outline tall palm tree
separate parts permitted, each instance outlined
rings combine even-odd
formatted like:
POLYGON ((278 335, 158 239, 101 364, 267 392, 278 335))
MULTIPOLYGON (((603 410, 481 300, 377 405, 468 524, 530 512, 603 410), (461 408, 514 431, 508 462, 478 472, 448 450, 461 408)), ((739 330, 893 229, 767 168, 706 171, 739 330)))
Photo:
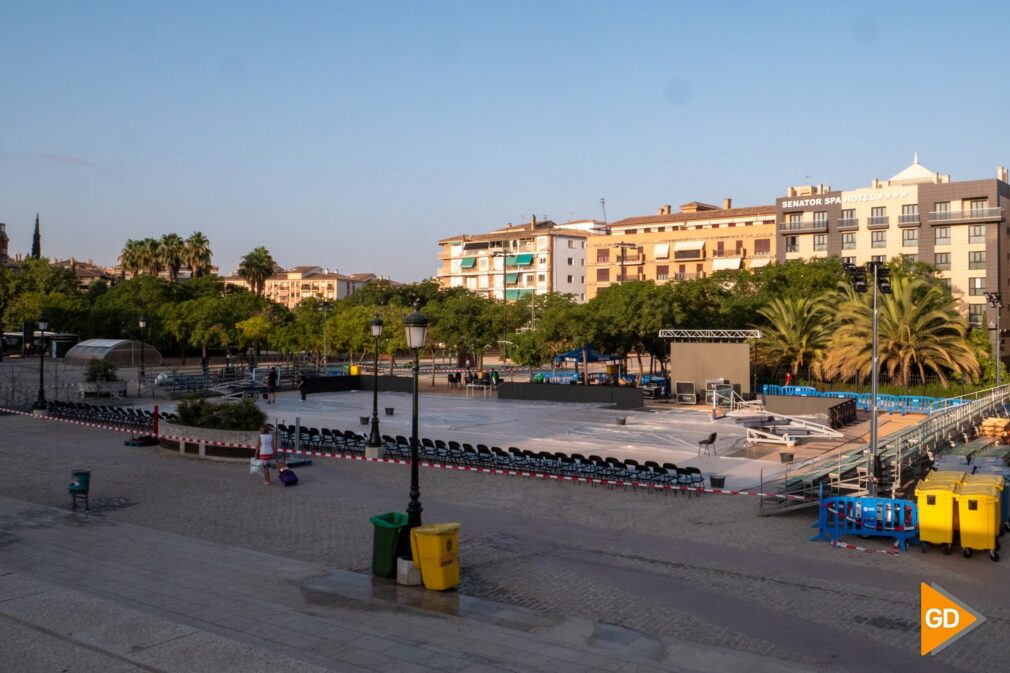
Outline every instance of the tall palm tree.
POLYGON ((254 293, 262 297, 266 279, 273 275, 275 263, 266 247, 261 246, 256 248, 242 258, 238 271, 238 276, 248 281, 254 293))
POLYGON ((134 276, 141 270, 141 241, 134 239, 129 239, 124 246, 119 257, 119 261, 124 279, 127 274, 134 276))
MULTIPOLYGON (((914 372, 924 379, 927 372, 935 373, 946 386, 950 373, 976 377, 979 373, 979 364, 967 341, 967 327, 953 299, 939 286, 920 278, 894 275, 891 283, 894 294, 878 296, 878 353, 881 369, 907 388, 914 372)), ((848 286, 838 296, 837 326, 826 363, 826 370, 845 378, 855 375, 861 380, 872 373, 872 294, 858 295, 848 286)))
POLYGON ((185 243, 184 255, 183 256, 184 262, 190 269, 193 278, 209 273, 211 267, 212 253, 209 246, 209 239, 201 232, 197 231, 192 233, 185 243))
POLYGON ((179 269, 182 267, 184 259, 185 243, 181 237, 174 233, 163 235, 158 243, 158 259, 161 267, 167 271, 171 282, 177 282, 179 269))
POLYGON ((146 238, 138 241, 138 255, 137 262, 140 269, 150 275, 157 276, 162 267, 161 266, 159 252, 159 245, 157 239, 151 238, 146 238))
POLYGON ((776 298, 758 311, 769 322, 762 329, 762 339, 756 343, 756 357, 764 363, 776 367, 784 367, 790 372, 798 372, 805 366, 817 364, 821 361, 831 336, 831 319, 826 305, 818 300, 807 298, 776 298))

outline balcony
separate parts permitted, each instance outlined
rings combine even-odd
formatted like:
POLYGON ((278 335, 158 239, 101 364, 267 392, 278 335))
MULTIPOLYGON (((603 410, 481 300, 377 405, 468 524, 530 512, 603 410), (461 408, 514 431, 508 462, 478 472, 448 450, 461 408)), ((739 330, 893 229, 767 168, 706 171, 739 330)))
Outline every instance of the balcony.
POLYGON ((713 258, 722 258, 743 257, 747 254, 743 248, 735 250, 722 250, 716 249, 712 254, 713 258))
POLYGON ((969 210, 951 211, 933 211, 928 213, 928 220, 930 224, 944 224, 961 222, 1002 220, 1003 208, 996 208, 977 208, 969 210))
POLYGON ((691 273, 685 272, 679 272, 672 275, 677 280, 690 280, 697 279, 706 277, 704 272, 691 273))
POLYGON ((837 221, 837 229, 840 231, 849 231, 858 229, 859 222, 859 218, 842 218, 837 221))
POLYGON ((793 221, 779 222, 778 227, 779 232, 798 233, 822 233, 827 232, 828 226, 827 220, 806 220, 802 221, 793 221))
POLYGON ((903 214, 899 216, 899 227, 910 227, 919 226, 921 222, 920 215, 917 213, 913 214, 903 214))
POLYGON ((889 227, 889 216, 877 216, 868 218, 867 223, 867 228, 872 230, 875 229, 885 229, 889 227))
POLYGON ((640 264, 645 262, 645 255, 639 255, 631 256, 629 255, 623 259, 623 264, 627 265, 640 264))

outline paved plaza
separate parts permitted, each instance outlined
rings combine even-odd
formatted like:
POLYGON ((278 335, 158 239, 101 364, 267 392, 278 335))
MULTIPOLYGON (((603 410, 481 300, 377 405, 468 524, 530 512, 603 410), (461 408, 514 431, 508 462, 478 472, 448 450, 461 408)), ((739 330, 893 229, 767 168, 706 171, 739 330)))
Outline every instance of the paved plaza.
MULTIPOLYGON (((0 625, 0 661, 16 661, 16 671, 764 671, 990 671, 1002 668, 1010 629, 1010 572, 1006 563, 935 553, 865 554, 809 541, 813 511, 761 518, 754 498, 708 495, 692 497, 424 468, 420 479, 425 522, 460 521, 463 583, 459 591, 438 594, 370 578, 372 515, 406 506, 410 470, 405 466, 323 458, 298 470, 303 482, 295 488, 263 487, 242 462, 205 461, 152 447, 126 448, 122 434, 19 416, 0 416, 0 625), (985 615, 988 622, 936 657, 918 656, 919 583, 935 582, 985 615), (71 514, 65 484, 73 468, 91 469, 94 511, 71 514)), ((634 412, 423 395, 421 435, 499 445, 663 459, 728 474, 742 482, 752 479, 757 462, 724 456, 736 447, 731 425, 682 410, 634 412), (696 441, 717 428, 721 457, 697 459, 696 441), (628 415, 628 426, 616 426, 615 415, 628 415)), ((363 392, 309 397, 305 403, 291 394, 264 408, 277 419, 346 428, 371 409, 371 396, 363 392)), ((384 434, 408 434, 409 396, 381 395, 380 406, 395 406, 394 417, 382 417, 384 434)), ((883 543, 856 541, 879 550, 883 543)))

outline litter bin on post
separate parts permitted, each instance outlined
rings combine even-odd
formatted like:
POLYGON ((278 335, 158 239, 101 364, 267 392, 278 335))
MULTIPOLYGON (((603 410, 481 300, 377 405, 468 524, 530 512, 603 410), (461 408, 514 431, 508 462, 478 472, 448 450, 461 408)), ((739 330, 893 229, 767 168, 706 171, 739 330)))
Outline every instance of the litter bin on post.
POLYGON ((458 554, 458 533, 461 523, 444 523, 419 526, 411 530, 411 546, 414 565, 421 569, 422 580, 426 588, 439 591, 454 588, 460 584, 460 572, 458 554))
POLYGON ((376 577, 390 578, 395 577, 397 568, 396 559, 399 537, 407 522, 406 514, 398 512, 393 512, 372 516, 369 520, 374 525, 372 571, 376 577))
POLYGON ((68 491, 72 496, 73 509, 76 509, 78 498, 83 498, 86 510, 89 509, 90 471, 82 470, 72 470, 72 480, 68 485, 68 491))

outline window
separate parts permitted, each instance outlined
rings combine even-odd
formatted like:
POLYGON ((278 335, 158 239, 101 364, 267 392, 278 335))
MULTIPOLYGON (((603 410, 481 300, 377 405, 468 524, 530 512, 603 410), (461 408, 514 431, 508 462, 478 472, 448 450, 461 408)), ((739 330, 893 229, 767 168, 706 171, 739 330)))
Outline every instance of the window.
POLYGON ((940 270, 950 270, 951 266, 950 261, 950 253, 935 253, 934 258, 934 265, 940 270))
POLYGON ((841 216, 838 222, 839 226, 857 226, 858 222, 855 216, 855 209, 843 209, 841 212, 841 216))
POLYGON ((934 211, 932 214, 932 219, 937 220, 946 220, 950 219, 950 202, 936 202, 934 205, 934 211))
POLYGON ((887 231, 875 231, 871 233, 871 248, 886 248, 886 241, 887 231))
POLYGON ((716 257, 724 257, 724 241, 718 241, 716 245, 716 249, 715 254, 716 257))
POLYGON ((702 264, 696 264, 696 277, 703 277, 704 275, 704 265, 702 264))
POLYGON ((852 250, 856 248, 856 234, 853 232, 844 232, 842 235, 842 250, 852 250))
POLYGON ((969 304, 968 309, 968 321, 970 326, 982 326, 984 323, 984 316, 985 304, 969 304))
POLYGON ((826 245, 826 235, 822 234, 818 234, 814 236, 813 245, 813 251, 825 251, 827 246, 826 245))
POLYGON ((738 256, 742 254, 743 250, 743 242, 742 240, 739 240, 735 241, 735 252, 738 256))
POLYGON ((656 280, 668 280, 669 274, 669 265, 657 265, 656 270, 656 280))
POLYGON ((985 277, 971 277, 968 279, 969 291, 969 296, 983 296, 985 291, 985 277))
POLYGON ((609 269, 597 269, 597 282, 609 282, 610 277, 609 276, 609 269))
POLYGON ((918 238, 919 230, 914 228, 912 229, 906 229, 902 231, 902 247, 916 247, 918 244, 918 238))
POLYGON ((985 252, 979 251, 977 252, 969 252, 969 269, 986 269, 985 258, 985 252))
POLYGON ((770 239, 756 239, 754 242, 754 252, 755 256, 766 256, 770 255, 770 247, 771 243, 770 239))
POLYGON ((794 236, 785 236, 786 248, 786 252, 799 252, 798 237, 794 236))
POLYGON ((910 264, 918 262, 918 254, 902 254, 902 257, 905 262, 910 264))
POLYGON ((985 225, 969 225, 969 243, 973 244, 978 243, 985 243, 985 225))
POLYGON ((908 205, 903 205, 900 222, 903 224, 915 223, 919 222, 918 204, 910 204, 908 205))
POLYGON ((871 210, 871 215, 868 224, 871 225, 888 225, 888 219, 886 213, 886 207, 873 207, 871 210))
POLYGON ((574 259, 572 258, 567 258, 567 265, 569 266, 573 266, 574 259))
POLYGON ((976 217, 983 216, 988 204, 986 199, 973 199, 969 201, 969 210, 972 217, 976 217))
POLYGON ((815 225, 827 227, 827 211, 819 211, 814 213, 814 221, 815 225))
POLYGON ((598 264, 603 263, 609 263, 609 249, 598 249, 597 252, 597 260, 596 260, 598 264))
POLYGON ((544 274, 538 274, 537 279, 538 283, 544 283, 546 280, 546 275, 544 274))
POLYGON ((841 260, 843 264, 848 265, 855 265, 855 262, 856 258, 854 257, 842 257, 841 260))
POLYGON ((575 247, 574 244, 576 242, 570 239, 569 239, 567 243, 568 243, 568 248, 573 248, 575 247))
POLYGON ((886 257, 883 255, 875 255, 871 257, 871 262, 875 263, 884 264, 886 263, 886 257))
POLYGON ((940 281, 943 286, 944 286, 948 293, 952 293, 952 280, 949 278, 941 278, 940 281))
POLYGON ((637 229, 633 228, 634 229, 629 229, 625 230, 624 234, 635 234, 637 233, 637 229))
POLYGON ((935 228, 934 231, 935 245, 950 245, 950 226, 940 226, 935 228))
POLYGON ((802 229, 802 223, 803 213, 788 213, 788 229, 802 229))
POLYGON ((644 228, 642 233, 651 233, 651 228, 645 227, 647 228, 644 228))

